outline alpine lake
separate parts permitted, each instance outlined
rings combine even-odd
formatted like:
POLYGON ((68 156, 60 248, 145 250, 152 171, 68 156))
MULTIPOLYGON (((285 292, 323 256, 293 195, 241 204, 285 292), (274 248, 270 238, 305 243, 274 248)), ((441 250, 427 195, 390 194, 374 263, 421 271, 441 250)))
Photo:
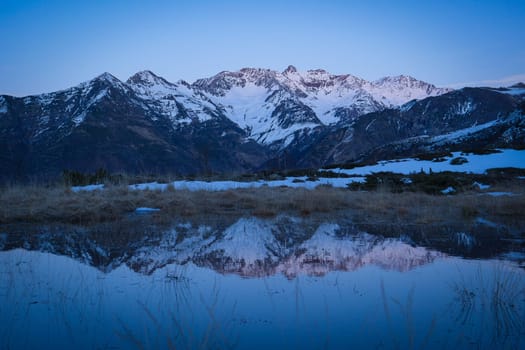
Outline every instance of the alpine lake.
POLYGON ((223 218, 203 220, 181 220, 159 224, 150 223, 147 213, 134 215, 125 221, 84 227, 71 225, 12 225, 0 229, 0 349, 11 349, 350 349, 525 349, 525 243, 522 232, 479 218, 469 224, 431 225, 356 224, 350 220, 330 220, 288 216, 223 218))

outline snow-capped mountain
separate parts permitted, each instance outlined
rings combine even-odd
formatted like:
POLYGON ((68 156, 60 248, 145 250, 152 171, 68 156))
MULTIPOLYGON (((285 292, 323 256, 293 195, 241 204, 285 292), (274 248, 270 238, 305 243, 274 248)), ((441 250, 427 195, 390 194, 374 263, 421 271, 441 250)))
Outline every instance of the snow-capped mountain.
POLYGON ((251 137, 265 145, 285 139, 284 146, 291 142, 290 137, 298 130, 311 129, 320 125, 326 126, 350 121, 364 114, 398 106, 412 100, 435 96, 451 91, 450 89, 437 88, 433 85, 420 81, 408 76, 388 77, 372 82, 350 75, 333 75, 321 69, 299 72, 293 65, 281 73, 267 69, 245 68, 235 72, 222 72, 211 78, 197 80, 192 86, 204 92, 222 108, 228 117, 248 132, 251 137))
POLYGON ((482 88, 466 88, 441 95, 407 103, 398 108, 387 109, 363 115, 349 124, 329 126, 305 138, 301 138, 287 146, 286 153, 294 156, 283 159, 284 153, 279 154, 279 158, 269 161, 274 166, 285 163, 288 167, 299 168, 315 167, 318 163, 323 161, 327 164, 342 164, 353 161, 366 162, 374 162, 378 160, 420 155, 425 153, 459 151, 488 148, 509 147, 521 147, 525 139, 525 105, 518 97, 507 92, 498 92, 482 88))
POLYGON ((201 93, 191 88, 189 84, 182 80, 176 83, 171 83, 149 71, 141 71, 129 78, 126 83, 155 113, 167 117, 175 127, 184 124, 189 124, 193 122, 204 122, 218 116, 220 113, 214 103, 201 93))
POLYGON ((0 166, 4 170, 0 175, 4 179, 25 179, 29 176, 55 177, 65 169, 91 172, 101 167, 114 172, 189 174, 247 172, 256 170, 322 166, 354 160, 373 151, 385 157, 394 154, 408 157, 415 150, 398 144, 424 140, 432 148, 459 150, 471 137, 463 137, 452 145, 443 142, 441 135, 451 135, 462 130, 484 130, 476 135, 476 147, 492 146, 519 146, 523 143, 525 106, 523 88, 519 86, 503 89, 474 88, 451 91, 406 76, 388 77, 372 82, 350 75, 334 75, 320 69, 301 72, 291 66, 282 72, 256 68, 246 68, 236 72, 222 72, 212 77, 198 80, 192 84, 182 81, 173 83, 148 71, 139 72, 124 82, 107 73, 72 88, 56 92, 26 97, 0 96, 0 166))
POLYGON ((2 176, 23 178, 26 174, 37 174, 43 177, 54 177, 64 169, 75 169, 81 171, 92 171, 102 167, 111 171, 171 173, 203 173, 220 170, 237 171, 255 167, 267 156, 261 146, 246 138, 244 132, 209 101, 184 83, 171 84, 152 74, 144 72, 136 75, 125 83, 106 73, 70 89, 48 94, 18 98, 3 95, 3 112, 0 116, 0 163, 6 171, 2 176))

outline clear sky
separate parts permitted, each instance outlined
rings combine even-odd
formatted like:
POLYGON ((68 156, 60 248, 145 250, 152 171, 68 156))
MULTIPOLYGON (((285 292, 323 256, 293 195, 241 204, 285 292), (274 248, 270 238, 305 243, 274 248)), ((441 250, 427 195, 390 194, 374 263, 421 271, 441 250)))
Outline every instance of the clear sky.
POLYGON ((525 80, 525 0, 474 1, 470 0, 445 1, 421 0, 414 1, 372 0, 180 0, 164 1, 115 0, 64 1, 54 0, 0 0, 0 94, 24 95, 52 91, 69 87, 90 79, 106 71, 124 80, 139 70, 149 69, 171 81, 182 79, 192 82, 197 78, 211 76, 223 70, 237 70, 243 67, 260 67, 283 70, 291 63, 301 70, 322 68, 336 74, 349 73, 371 80, 388 75, 407 74, 440 86, 456 86, 477 81, 498 85, 502 78, 512 77, 506 81, 525 80))

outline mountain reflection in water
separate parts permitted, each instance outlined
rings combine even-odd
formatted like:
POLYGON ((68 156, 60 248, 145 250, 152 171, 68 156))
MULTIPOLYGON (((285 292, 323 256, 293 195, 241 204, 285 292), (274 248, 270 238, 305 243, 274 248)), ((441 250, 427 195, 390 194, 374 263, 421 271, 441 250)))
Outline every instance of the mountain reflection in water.
POLYGON ((425 227, 417 229, 382 227, 384 235, 372 234, 373 228, 346 222, 323 222, 283 216, 270 219, 242 218, 234 222, 183 222, 162 226, 102 226, 94 228, 67 227, 5 228, 0 235, 0 321, 4 326, 0 332, 0 348, 250 348, 446 348, 525 348, 525 273, 523 267, 523 241, 516 235, 487 226, 461 227, 425 227))

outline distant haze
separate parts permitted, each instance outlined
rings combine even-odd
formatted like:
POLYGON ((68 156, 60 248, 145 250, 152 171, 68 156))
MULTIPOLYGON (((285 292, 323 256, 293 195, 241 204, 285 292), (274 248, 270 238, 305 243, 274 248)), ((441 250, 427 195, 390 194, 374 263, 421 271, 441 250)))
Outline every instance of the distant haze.
POLYGON ((90 79, 106 70, 123 80, 140 70, 149 69, 171 81, 182 79, 192 82, 198 78, 211 76, 223 70, 237 70, 243 67, 260 67, 283 71, 290 63, 302 70, 321 68, 335 74, 349 73, 370 80, 391 75, 407 74, 439 86, 459 87, 469 85, 508 85, 525 79, 525 25, 525 0, 493 1, 391 1, 309 0, 223 1, 197 0, 156 1, 120 0, 113 1, 4 0, 0 4, 0 31, 3 37, 0 52, 0 93, 20 96, 64 89, 90 79))

